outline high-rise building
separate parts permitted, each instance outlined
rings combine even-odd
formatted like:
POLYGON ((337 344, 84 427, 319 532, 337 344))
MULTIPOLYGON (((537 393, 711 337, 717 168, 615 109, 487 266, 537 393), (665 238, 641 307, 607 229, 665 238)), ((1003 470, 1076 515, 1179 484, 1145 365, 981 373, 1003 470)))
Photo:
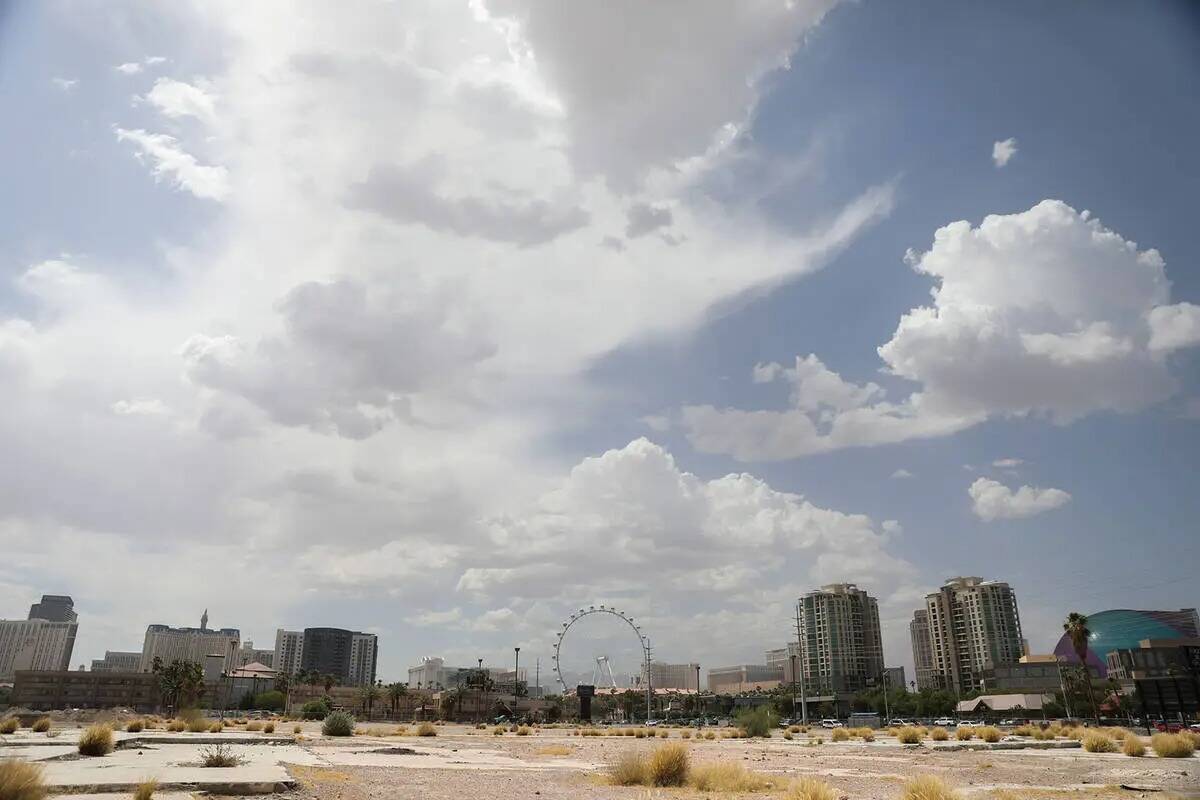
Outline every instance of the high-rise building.
POLYGON ((91 672, 138 672, 141 664, 141 652, 125 651, 106 651, 104 659, 92 659, 91 666, 91 672))
MULTIPOLYGON (((649 675, 650 685, 655 689, 685 689, 696 690, 699 677, 699 663, 689 663, 673 664, 656 661, 651 661, 649 665, 649 675)), ((647 667, 643 663, 641 685, 645 686, 647 674, 647 667)))
POLYGON ((884 667, 883 676, 885 680, 885 684, 888 689, 899 689, 904 691, 908 691, 906 680, 905 668, 902 666, 884 667))
POLYGON ((926 597, 931 647, 934 669, 940 684, 959 693, 977 688, 983 672, 999 666, 1018 663, 1023 653, 1023 641, 1015 593, 1007 583, 971 576, 950 578, 940 590, 926 597))
POLYGON ((240 642, 240 630, 231 628, 214 630, 207 627, 208 617, 206 609, 199 628, 182 627, 176 628, 161 624, 152 624, 147 627, 139 667, 140 672, 151 671, 156 656, 164 664, 169 664, 175 660, 205 665, 209 656, 220 656, 223 670, 227 672, 237 668, 236 660, 240 642))
POLYGON ((799 618, 803 673, 807 695, 841 694, 857 692, 876 685, 881 678, 884 669, 883 650, 877 600, 853 584, 829 584, 806 594, 799 600, 799 618))
POLYGON ((377 658, 377 635, 334 628, 305 628, 301 656, 302 671, 333 675, 341 685, 365 685, 374 683, 377 658))
POLYGON ((25 620, 0 620, 0 681, 13 681, 16 670, 69 670, 78 624, 73 621, 50 621, 39 618, 25 620))
POLYGON ((39 619, 57 622, 77 622, 78 617, 73 608, 73 600, 70 596, 60 595, 42 595, 40 602, 31 605, 28 615, 28 620, 39 619))
POLYGON ((272 666, 281 673, 288 674, 298 674, 302 668, 302 656, 304 636, 304 631, 292 631, 281 629, 277 629, 273 662, 272 666))
POLYGON ((767 666, 782 669, 783 683, 790 684, 797 681, 798 669, 793 669, 793 663, 798 667, 802 658, 798 642, 790 642, 786 647, 765 651, 765 662, 767 666))
POLYGON ((932 644, 930 633, 929 618, 929 611, 923 608, 915 611, 909 627, 914 663, 916 685, 918 690, 931 690, 940 688, 939 674, 934 667, 932 644))
POLYGON ((707 686, 709 691, 718 694, 730 694, 757 689, 767 690, 776 688, 782 683, 782 672, 780 668, 763 665, 736 665, 737 666, 710 668, 707 673, 707 686))

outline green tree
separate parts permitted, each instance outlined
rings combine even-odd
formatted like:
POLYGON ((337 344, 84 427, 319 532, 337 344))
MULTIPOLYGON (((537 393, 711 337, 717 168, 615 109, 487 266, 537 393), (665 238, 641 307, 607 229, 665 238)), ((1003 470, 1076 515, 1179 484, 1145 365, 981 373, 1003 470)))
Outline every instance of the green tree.
POLYGON ((331 674, 326 673, 321 675, 320 676, 320 684, 323 685, 324 689, 327 694, 331 691, 332 687, 338 683, 337 678, 331 674))
POLYGON ((1091 632, 1088 627, 1088 618, 1084 615, 1077 612, 1071 612, 1064 623, 1063 628, 1070 640, 1074 651, 1080 662, 1087 694, 1092 708, 1095 722, 1099 726, 1099 717, 1093 689, 1090 670, 1087 663, 1088 645, 1091 632))

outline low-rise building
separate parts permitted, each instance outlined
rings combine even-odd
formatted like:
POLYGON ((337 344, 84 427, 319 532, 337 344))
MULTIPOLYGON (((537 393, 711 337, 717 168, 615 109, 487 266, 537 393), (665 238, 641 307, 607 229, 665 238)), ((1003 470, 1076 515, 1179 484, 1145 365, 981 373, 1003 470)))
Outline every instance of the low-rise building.
MULTIPOLYGON (((1032 656, 1015 664, 999 665, 979 670, 976 674, 979 690, 987 692, 1053 692, 1061 689, 1064 681, 1061 671, 1061 666, 1056 657, 1049 661, 1041 660, 1039 656, 1032 656)), ((1089 665, 1089 670, 1094 680, 1099 680, 1101 676, 1099 670, 1089 665)), ((1071 669, 1078 669, 1073 664, 1071 669)))
POLYGON ((11 705, 37 710, 47 710, 69 708, 102 708, 125 707, 141 712, 153 712, 159 707, 159 688, 158 677, 150 673, 134 672, 100 672, 57 670, 20 670, 16 673, 10 701, 11 705))
POLYGON ((1107 676, 1133 688, 1140 713, 1152 718, 1179 719, 1180 715, 1189 718, 1200 712, 1200 638, 1180 638, 1176 639, 1146 639, 1141 641, 1138 648, 1124 648, 1109 652, 1107 656, 1107 676))
POLYGON ((106 651, 104 659, 93 659, 91 663, 91 672, 140 672, 141 651, 106 651))
POLYGON ((235 667, 240 668, 254 663, 268 667, 274 667, 275 650, 255 648, 251 640, 247 640, 242 643, 235 656, 235 667))
POLYGON ((733 694, 746 691, 774 689, 781 685, 783 678, 783 668, 764 665, 737 665, 710 669, 707 673, 707 683, 709 691, 718 694, 733 694))

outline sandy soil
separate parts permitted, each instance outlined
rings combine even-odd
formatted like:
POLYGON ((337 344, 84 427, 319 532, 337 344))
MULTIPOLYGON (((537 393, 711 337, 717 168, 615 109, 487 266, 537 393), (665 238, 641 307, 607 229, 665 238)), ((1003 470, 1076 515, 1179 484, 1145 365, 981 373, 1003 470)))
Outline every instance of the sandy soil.
MULTIPOLYGON (((610 737, 572 737, 569 730, 542 730, 530 737, 500 736, 459 726, 444 726, 436 738, 394 737, 357 737, 348 740, 306 739, 305 749, 328 766, 289 766, 301 786, 289 795, 316 800, 352 800, 414 798, 453 800, 492 798, 588 798, 707 797, 713 794, 688 790, 614 787, 604 781, 604 766, 630 750, 648 752, 663 741, 610 737), (358 764, 364 752, 382 746, 406 746, 444 751, 422 765, 422 753, 382 756, 391 766, 378 766, 381 755, 372 755, 370 766, 358 764), (552 745, 571 749, 568 755, 551 755, 540 752, 552 745)), ((816 748, 776 738, 769 741, 721 740, 688 743, 694 763, 737 760, 749 769, 790 778, 813 774, 827 780, 849 798, 899 798, 904 780, 922 774, 939 775, 969 798, 1007 800, 1115 797, 1200 797, 1200 756, 1187 760, 1133 759, 1117 754, 1090 754, 1082 751, 938 752, 905 749, 890 742, 824 744, 816 748)), ((744 796, 766 798, 768 793, 744 796)))

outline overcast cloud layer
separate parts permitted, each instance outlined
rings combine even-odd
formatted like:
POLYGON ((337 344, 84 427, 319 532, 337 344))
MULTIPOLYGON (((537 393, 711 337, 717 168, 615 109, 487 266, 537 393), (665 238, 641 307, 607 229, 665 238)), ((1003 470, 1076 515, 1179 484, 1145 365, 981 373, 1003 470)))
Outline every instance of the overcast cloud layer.
MULTIPOLYGON (((150 191, 155 202, 133 209, 107 248, 79 252, 42 234, 14 248, 0 295, 0 448, 0 616, 18 616, 41 591, 71 593, 84 616, 75 661, 137 646, 147 623, 192 624, 206 606, 215 625, 235 625, 267 647, 276 627, 331 624, 379 631, 382 677, 395 680, 420 655, 506 660, 514 643, 544 657, 561 618, 581 603, 613 603, 636 614, 664 657, 742 663, 783 642, 796 596, 826 581, 859 581, 882 602, 889 660, 908 660, 906 616, 940 577, 916 564, 904 518, 874 501, 823 503, 767 466, 846 450, 945 439, 997 420, 1038 420, 1066 427, 1106 413, 1140 414, 1182 394, 1181 360, 1200 343, 1200 307, 1173 295, 1165 257, 1121 228, 1053 197, 968 220, 953 214, 917 232, 923 250, 895 251, 883 270, 906 262, 930 287, 930 302, 888 310, 895 332, 877 348, 879 376, 843 371, 823 342, 799 337, 782 356, 702 366, 737 389, 711 395, 712 384, 604 386, 602 368, 653 348, 685 348, 702 332, 785 287, 803 286, 887 222, 905 200, 905 164, 831 177, 827 130, 783 150, 760 126, 764 104, 839 9, 833 0, 563 3, 552 0, 379 3, 358 14, 336 5, 202 2, 101 11, 54 6, 55 23, 92 37, 97 62, 75 73, 49 66, 36 82, 92 140, 62 161, 109 160, 130 172, 104 188, 107 204, 150 191), (758 408, 743 389, 778 402, 758 408)), ((1026 476, 1022 459, 997 446, 988 475, 953 479, 960 513, 1008 530, 1082 505, 1070 475, 1026 476)), ((1036 157, 1031 138, 1014 126, 981 134, 968 149, 997 181, 1036 157)), ((880 474, 892 492, 931 481, 931 471, 898 459, 880 474)), ((789 338, 791 319, 770 326, 789 338)))

